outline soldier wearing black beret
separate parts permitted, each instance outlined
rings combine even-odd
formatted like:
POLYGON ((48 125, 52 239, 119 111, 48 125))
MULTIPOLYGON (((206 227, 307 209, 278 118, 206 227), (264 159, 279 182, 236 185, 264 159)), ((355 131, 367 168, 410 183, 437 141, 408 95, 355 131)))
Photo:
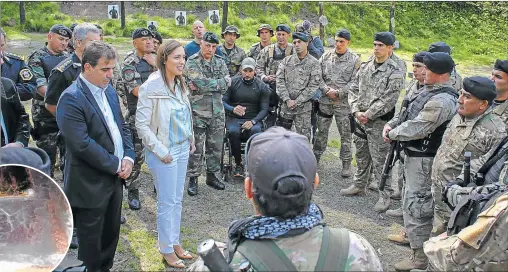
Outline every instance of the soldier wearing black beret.
POLYGON ((427 68, 429 70, 437 74, 442 74, 449 73, 449 74, 453 71, 455 64, 451 56, 445 53, 440 52, 436 52, 434 53, 429 53, 424 56, 423 61, 427 68))
POLYGON ((499 116, 508 127, 508 60, 501 60, 497 59, 495 63, 490 79, 494 82, 495 86, 496 86, 497 96, 493 103, 494 108, 493 113, 499 116))
POLYGON ((309 41, 309 37, 306 33, 300 32, 294 32, 292 35, 293 40, 297 39, 301 40, 305 42, 308 42, 309 41))
POLYGON ((280 24, 276 26, 276 31, 283 31, 289 34, 291 34, 291 31, 289 26, 285 24, 280 24))
POLYGON ((163 41, 162 37, 160 33, 155 31, 156 32, 153 32, 154 37, 153 41, 154 45, 154 51, 152 51, 156 54, 159 47, 163 42, 163 41))
MULTIPOLYGON (((445 53, 451 55, 452 51, 452 49, 447 43, 439 41, 440 42, 435 42, 429 45, 428 52, 432 53, 439 52, 445 53)), ((462 87, 462 78, 455 69, 454 69, 451 74, 450 79, 450 84, 458 91, 460 91, 462 87)))

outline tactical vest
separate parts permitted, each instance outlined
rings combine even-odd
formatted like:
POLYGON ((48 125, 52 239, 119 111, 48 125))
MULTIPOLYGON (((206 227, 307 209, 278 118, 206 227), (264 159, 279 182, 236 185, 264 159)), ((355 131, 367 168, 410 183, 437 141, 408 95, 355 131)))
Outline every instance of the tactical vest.
MULTIPOLYGON (((148 78, 153 71, 152 70, 152 66, 149 64, 143 59, 141 59, 140 62, 136 63, 134 67, 136 71, 136 76, 135 80, 140 87, 148 78)), ((136 113, 138 98, 127 90, 127 88, 125 88, 127 103, 128 110, 131 115, 133 115, 136 113)))
POLYGON ((277 52, 274 47, 278 45, 276 44, 272 44, 270 45, 269 46, 269 58, 267 64, 268 68, 267 66, 264 70, 269 72, 265 74, 274 75, 275 75, 277 71, 279 65, 282 60, 287 56, 291 55, 293 52, 293 46, 292 44, 288 44, 284 52, 285 53, 279 52, 277 52))
POLYGON ((481 192, 474 191, 462 199, 452 212, 450 219, 448 223, 447 232, 449 236, 457 234, 463 229, 475 223, 479 214, 491 206, 495 201, 499 197, 508 191, 508 185, 498 185, 496 184, 491 186, 484 186, 481 192))
MULTIPOLYGON (((238 246, 237 250, 249 261, 249 265, 253 267, 255 271, 298 271, 296 267, 281 249, 277 245, 274 241, 270 239, 254 240, 246 239, 238 246)), ((334 235, 326 224, 323 228, 323 235, 318 260, 314 271, 346 271, 348 263, 349 249, 350 244, 349 233, 346 229, 339 228, 339 235, 334 235)), ((248 269, 239 268, 244 272, 248 269)))
MULTIPOLYGON (((422 139, 408 141, 404 145, 406 148, 406 155, 413 157, 434 157, 441 143, 443 136, 448 124, 452 120, 450 119, 442 124, 431 133, 422 139), (411 147, 418 150, 418 151, 407 149, 407 147, 411 147)), ((444 93, 448 94, 456 99, 459 97, 457 93, 452 87, 444 87, 439 89, 430 91, 425 91, 419 94, 415 99, 411 101, 408 110, 407 118, 402 121, 412 120, 416 118, 425 105, 433 96, 444 93)))
MULTIPOLYGON (((44 77, 48 80, 52 70, 52 69, 56 67, 59 63, 66 59, 69 56, 67 56, 63 54, 59 56, 55 56, 50 54, 48 54, 40 58, 41 62, 41 65, 43 69, 44 73, 44 77)), ((34 99, 43 101, 45 97, 43 97, 36 92, 34 99)))

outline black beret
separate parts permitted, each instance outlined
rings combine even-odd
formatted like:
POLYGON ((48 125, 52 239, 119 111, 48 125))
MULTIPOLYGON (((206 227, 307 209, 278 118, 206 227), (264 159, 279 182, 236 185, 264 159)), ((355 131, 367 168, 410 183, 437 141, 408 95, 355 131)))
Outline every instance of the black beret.
POLYGON ((292 35, 293 40, 295 39, 299 39, 305 42, 308 42, 309 38, 309 37, 306 33, 300 32, 294 32, 292 35))
POLYGON ((424 61, 424 57, 428 54, 430 53, 426 51, 421 51, 413 55, 413 57, 412 61, 414 62, 418 62, 423 63, 424 61))
POLYGON ((482 100, 486 100, 490 103, 496 98, 497 94, 496 88, 494 82, 487 77, 473 76, 474 77, 465 78, 463 82, 463 88, 465 91, 482 100))
POLYGON ((441 52, 433 52, 435 53, 430 53, 426 54, 426 55, 423 62, 429 70, 437 74, 441 74, 450 73, 452 72, 455 66, 455 64, 452 58, 449 54, 441 52))
POLYGON ((203 40, 207 42, 212 43, 219 44, 219 40, 217 36, 217 35, 212 32, 206 32, 203 36, 203 40))
POLYGON ((160 42, 158 43, 161 43, 162 45, 163 41, 162 37, 160 33, 155 31, 154 33, 153 31, 154 38, 160 42))
POLYGON ((276 31, 283 31, 288 33, 289 35, 291 32, 290 27, 288 25, 284 24, 280 24, 276 26, 276 31))
POLYGON ((504 71, 502 72, 508 73, 508 60, 501 60, 497 59, 494 66, 494 69, 497 70, 504 71))
POLYGON ((55 33, 64 37, 71 38, 72 38, 72 31, 68 28, 65 26, 61 24, 55 24, 57 25, 53 25, 50 29, 50 33, 51 32, 55 33))
POLYGON ((351 33, 346 29, 341 29, 336 32, 336 37, 344 38, 345 39, 349 41, 351 40, 351 33))
POLYGON ((138 28, 134 30, 132 34, 132 38, 133 40, 137 38, 148 37, 154 37, 152 32, 146 28, 138 28))
POLYGON ((72 23, 69 27, 69 29, 73 32, 75 27, 79 24, 76 23, 72 23))
POLYGON ((377 41, 384 43, 386 45, 390 46, 394 44, 395 42, 395 36, 390 32, 379 32, 374 35, 374 40, 377 41))
POLYGON ((451 47, 444 42, 435 42, 431 44, 430 45, 428 51, 429 52, 433 53, 434 52, 443 52, 449 54, 451 54, 451 47))

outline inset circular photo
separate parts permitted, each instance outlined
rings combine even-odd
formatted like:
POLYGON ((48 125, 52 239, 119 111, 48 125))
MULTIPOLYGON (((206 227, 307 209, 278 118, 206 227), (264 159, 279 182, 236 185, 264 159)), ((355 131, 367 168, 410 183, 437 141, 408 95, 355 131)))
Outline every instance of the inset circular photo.
POLYGON ((0 165, 0 271, 52 271, 63 259, 66 255, 72 236, 73 223, 70 205, 63 191, 58 184, 47 175, 37 169, 21 165, 0 165))

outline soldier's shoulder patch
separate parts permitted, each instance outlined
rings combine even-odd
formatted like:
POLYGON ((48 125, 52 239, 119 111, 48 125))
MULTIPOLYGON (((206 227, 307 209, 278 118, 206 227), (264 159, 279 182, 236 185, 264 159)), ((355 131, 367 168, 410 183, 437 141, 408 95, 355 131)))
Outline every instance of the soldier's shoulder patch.
POLYGON ((68 59, 63 61, 55 68, 60 72, 62 72, 69 68, 69 67, 72 66, 72 62, 73 63, 72 59, 68 59))
POLYGON ((128 65, 134 63, 136 60, 136 56, 134 55, 130 55, 126 56, 126 57, 123 63, 123 64, 127 64, 128 65))
POLYGON ((10 58, 22 61, 26 60, 25 59, 25 57, 15 54, 11 53, 5 53, 5 57, 6 56, 10 58))
POLYGON ((135 79, 135 75, 136 71, 135 71, 134 67, 130 66, 125 66, 122 70, 122 77, 126 82, 130 82, 134 80, 135 79))
POLYGON ((32 79, 33 78, 33 74, 31 70, 29 68, 25 68, 20 70, 19 75, 23 81, 28 81, 32 79))

